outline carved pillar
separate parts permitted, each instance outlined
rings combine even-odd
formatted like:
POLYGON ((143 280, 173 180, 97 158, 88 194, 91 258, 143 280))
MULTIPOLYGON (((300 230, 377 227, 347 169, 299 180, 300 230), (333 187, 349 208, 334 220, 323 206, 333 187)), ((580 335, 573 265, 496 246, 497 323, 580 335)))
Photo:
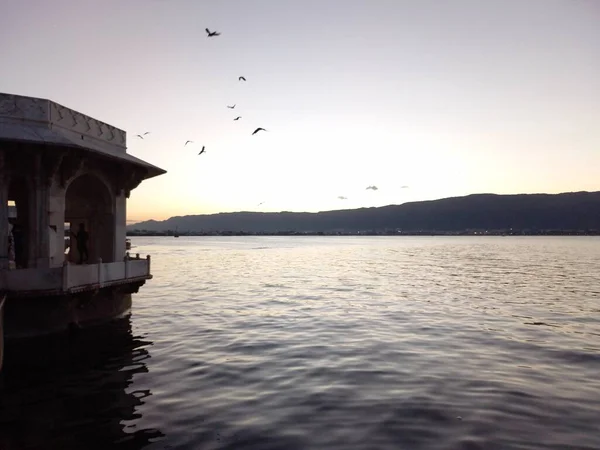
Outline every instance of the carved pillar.
POLYGON ((116 185, 115 210, 115 260, 118 260, 125 255, 126 249, 126 204, 132 190, 136 188, 145 177, 145 171, 132 166, 120 166, 116 174, 116 185))
POLYGON ((60 267, 65 260, 65 229, 64 225, 65 221, 65 190, 59 187, 57 183, 54 183, 49 189, 49 226, 53 227, 56 229, 54 236, 56 240, 53 250, 54 250, 50 255, 50 267, 60 267))
POLYGON ((45 176, 43 180, 47 193, 47 208, 49 240, 53 240, 53 242, 48 242, 49 249, 48 253, 49 267, 60 267, 63 263, 65 259, 64 252, 65 251, 64 242, 65 200, 65 189, 60 186, 60 167, 66 153, 64 152, 58 153, 54 151, 45 153, 43 160, 44 162, 45 176))
POLYGON ((114 261, 120 261, 125 256, 126 248, 126 196, 124 190, 120 190, 115 197, 114 222, 115 237, 114 242, 114 261))
POLYGON ((33 157, 33 186, 31 199, 30 222, 30 242, 34 245, 30 245, 29 251, 30 261, 28 267, 46 268, 49 267, 49 254, 50 246, 49 241, 50 233, 48 219, 48 189, 42 164, 42 155, 38 151, 33 157))

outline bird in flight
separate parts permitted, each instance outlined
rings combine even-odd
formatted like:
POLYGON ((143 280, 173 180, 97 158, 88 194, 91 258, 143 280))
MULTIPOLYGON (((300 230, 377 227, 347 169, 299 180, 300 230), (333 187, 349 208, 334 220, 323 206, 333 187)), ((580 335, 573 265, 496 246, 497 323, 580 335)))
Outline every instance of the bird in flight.
POLYGON ((343 200, 347 200, 347 197, 343 196, 338 196, 338 199, 343 200))
POLYGON ((253 135, 262 130, 263 131, 268 131, 265 129, 260 127, 256 129, 252 134, 253 135))
POLYGON ((188 143, 193 143, 193 141, 189 140, 187 140, 184 145, 184 147, 187 146, 188 143))
POLYGON ((372 186, 369 186, 365 189, 367 190, 371 190, 375 191, 378 190, 378 187, 374 185, 370 185, 372 186))
POLYGON ((246 81, 246 80, 244 76, 240 76, 238 79, 240 80, 238 81, 246 81))
POLYGON ((260 206, 265 203, 264 201, 262 202, 261 202, 256 206, 260 206))
POLYGON ((205 151, 205 147, 204 145, 198 155, 200 155, 204 153, 205 151))
POLYGON ((231 106, 227 105, 227 108, 232 109, 234 109, 236 105, 235 103, 233 106, 231 106))
POLYGON ((242 117, 240 116, 237 117, 232 120, 236 121, 240 119, 242 117))
POLYGON ((221 35, 220 34, 220 33, 216 31, 211 32, 207 27, 205 30, 207 33, 207 37, 212 37, 221 35))
POLYGON ((401 186, 401 189, 407 189, 410 187, 406 185, 403 186, 401 186))
POLYGON ((141 139, 143 139, 143 136, 145 136, 149 134, 150 134, 150 132, 146 132, 141 135, 139 134, 135 135, 141 139))

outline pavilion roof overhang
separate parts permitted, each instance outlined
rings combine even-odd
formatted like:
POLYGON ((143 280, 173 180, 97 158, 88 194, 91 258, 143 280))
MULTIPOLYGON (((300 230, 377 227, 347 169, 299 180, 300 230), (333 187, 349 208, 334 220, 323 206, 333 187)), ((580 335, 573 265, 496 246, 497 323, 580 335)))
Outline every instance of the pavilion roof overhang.
POLYGON ((98 156, 126 166, 133 166, 143 170, 145 179, 166 173, 166 171, 126 152, 126 132, 48 100, 13 95, 0 93, 0 141, 43 145, 47 148, 54 147, 58 150, 66 148, 82 152, 82 157, 86 154, 98 156))

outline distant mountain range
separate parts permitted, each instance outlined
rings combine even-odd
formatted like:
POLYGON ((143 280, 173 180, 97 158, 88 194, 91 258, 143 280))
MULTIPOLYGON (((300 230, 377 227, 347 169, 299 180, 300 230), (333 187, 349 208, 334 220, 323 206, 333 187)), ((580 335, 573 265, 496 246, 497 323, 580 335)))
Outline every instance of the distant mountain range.
POLYGON ((243 212, 180 216, 161 221, 150 220, 128 226, 128 231, 139 230, 158 232, 178 229, 180 233, 221 231, 257 233, 262 232, 294 231, 299 232, 352 232, 368 230, 400 229, 407 232, 422 231, 454 232, 471 229, 486 230, 530 229, 535 230, 600 230, 600 192, 575 192, 558 194, 525 194, 511 195, 479 194, 428 201, 411 202, 399 205, 308 213, 304 212, 281 212, 277 213, 243 212))

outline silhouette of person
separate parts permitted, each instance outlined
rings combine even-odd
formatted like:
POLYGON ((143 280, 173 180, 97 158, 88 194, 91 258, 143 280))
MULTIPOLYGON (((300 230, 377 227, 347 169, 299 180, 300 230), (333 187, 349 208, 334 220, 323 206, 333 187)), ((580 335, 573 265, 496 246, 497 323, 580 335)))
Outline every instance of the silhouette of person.
POLYGON ((76 235, 72 233, 76 239, 77 243, 77 248, 79 255, 79 264, 83 264, 84 261, 87 262, 89 258, 89 256, 87 244, 89 239, 89 235, 85 228, 84 223, 79 223, 79 230, 76 235))

